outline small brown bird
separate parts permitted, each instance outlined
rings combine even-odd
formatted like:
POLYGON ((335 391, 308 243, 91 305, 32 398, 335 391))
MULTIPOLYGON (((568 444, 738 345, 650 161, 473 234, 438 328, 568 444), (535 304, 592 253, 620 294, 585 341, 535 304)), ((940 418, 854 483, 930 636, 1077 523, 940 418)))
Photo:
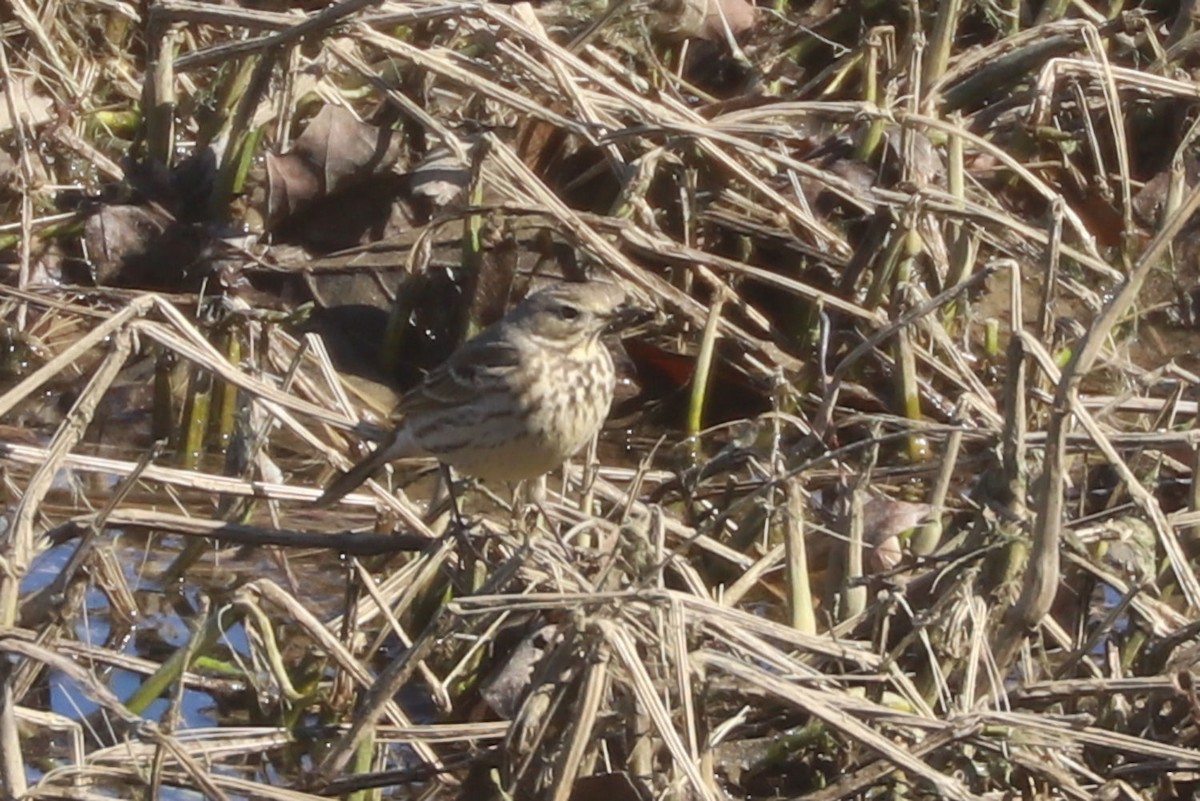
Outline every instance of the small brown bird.
POLYGON ((463 345, 403 398, 392 416, 398 425, 371 455, 332 482, 316 503, 327 506, 354 490, 391 460, 431 456, 466 475, 485 480, 519 481, 543 476, 582 448, 600 430, 611 406, 616 381, 612 358, 600 336, 634 317, 624 292, 613 283, 557 283, 530 295, 505 316, 463 345))

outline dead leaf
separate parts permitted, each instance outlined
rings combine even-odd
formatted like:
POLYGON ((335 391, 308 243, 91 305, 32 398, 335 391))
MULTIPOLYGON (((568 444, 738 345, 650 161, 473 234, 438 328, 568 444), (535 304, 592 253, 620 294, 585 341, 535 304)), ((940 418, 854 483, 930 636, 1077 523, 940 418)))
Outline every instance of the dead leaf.
POLYGON ((506 662, 489 675, 481 687, 481 696, 494 712, 503 718, 510 719, 514 717, 527 690, 535 668, 547 651, 550 645, 558 636, 558 627, 552 624, 541 627, 524 638, 513 651, 506 662))
POLYGON ((627 772, 603 773, 578 777, 572 785, 570 801, 645 801, 646 796, 639 791, 638 784, 632 780, 627 772))
POLYGON ((284 220, 290 217, 323 194, 320 177, 313 167, 302 157, 296 153, 281 154, 267 153, 266 166, 269 190, 268 199, 267 228, 273 230, 284 220))
POLYGON ((324 194, 332 194, 347 184, 390 169, 397 161, 400 153, 401 137, 394 131, 360 122, 346 107, 326 105, 312 120, 296 142, 291 152, 316 167, 322 179, 324 194))
POLYGON ((1182 164, 1171 164, 1149 179, 1132 199, 1132 205, 1137 221, 1149 229, 1158 225, 1165 209, 1168 207, 1168 197, 1174 184, 1180 196, 1185 196, 1200 180, 1200 159, 1188 149, 1183 153, 1182 164))
POLYGON ((436 206, 445 206, 455 199, 463 192, 470 180, 470 165, 456 155, 448 148, 441 148, 430 153, 410 174, 410 184, 412 194, 430 198, 436 206))
POLYGON ((689 38, 719 42, 727 40, 727 32, 735 38, 754 27, 757 22, 758 8, 747 0, 661 0, 655 6, 655 32, 670 38, 689 38))
POLYGON ((270 228, 275 242, 288 242, 302 245, 311 252, 327 253, 394 237, 412 226, 412 211, 404 196, 405 182, 403 176, 387 174, 375 176, 353 187, 353 191, 342 191, 332 195, 321 195, 274 223, 270 228))
POLYGON ((197 266, 209 262, 201 258, 211 240, 202 227, 183 224, 145 207, 130 205, 112 205, 103 207, 85 221, 84 240, 94 280, 99 284, 173 290, 198 287, 203 277, 197 266))
POLYGON ((84 239, 97 284, 112 284, 127 263, 143 255, 150 250, 152 242, 165 231, 167 222, 164 218, 142 207, 130 205, 103 206, 97 213, 87 219, 84 226, 84 239))
MULTIPOLYGON (((6 84, 6 91, 11 87, 12 95, 12 105, 18 117, 24 121, 26 125, 37 126, 50 120, 53 115, 53 100, 37 92, 35 86, 35 79, 31 76, 23 76, 18 78, 9 80, 6 84)), ((12 129, 15 122, 10 113, 10 105, 4 91, 0 93, 0 132, 6 132, 12 129)))
POLYGON ((864 539, 871 548, 870 556, 872 572, 880 572, 895 568, 904 556, 899 535, 927 521, 931 510, 930 504, 896 500, 886 496, 871 496, 865 500, 862 506, 864 539))
MULTIPOLYGON (((390 217, 396 176, 393 168, 399 157, 402 139, 393 131, 361 122, 346 108, 330 105, 325 107, 312 119, 291 150, 284 154, 269 154, 266 161, 268 190, 267 229, 276 232, 286 229, 301 238, 310 224, 350 206, 355 219, 367 220, 367 227, 378 229, 390 217), (362 207, 368 199, 371 203, 369 210, 362 207)), ((352 225, 355 235, 335 237, 341 247, 357 244, 364 225, 352 225)), ((331 238, 327 233, 313 236, 323 241, 331 238)))

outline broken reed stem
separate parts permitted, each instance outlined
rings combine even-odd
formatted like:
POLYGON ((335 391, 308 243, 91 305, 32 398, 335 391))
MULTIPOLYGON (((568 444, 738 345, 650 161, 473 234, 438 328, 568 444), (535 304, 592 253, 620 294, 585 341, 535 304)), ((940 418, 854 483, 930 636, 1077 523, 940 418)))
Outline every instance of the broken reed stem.
POLYGON ((912 550, 915 556, 926 556, 934 554, 939 547, 944 527, 943 517, 947 511, 946 502, 951 483, 955 475, 963 439, 963 428, 955 428, 948 437, 938 472, 938 476, 930 497, 930 520, 919 528, 912 541, 912 550))
POLYGON ((864 504, 865 482, 860 481, 854 486, 846 488, 847 497, 843 500, 846 509, 844 534, 845 538, 843 570, 838 582, 840 601, 838 611, 838 619, 843 622, 855 618, 865 610, 868 591, 864 581, 864 504))
POLYGON ((696 439, 703 426, 703 416, 708 393, 722 309, 725 301, 724 293, 718 290, 713 300, 702 336, 691 387, 686 428, 686 433, 692 440, 693 449, 698 452, 699 444, 696 439))
POLYGON ((816 634, 816 624, 804 529, 804 492, 797 477, 787 481, 787 502, 783 510, 786 563, 786 580, 788 596, 788 608, 790 624, 799 631, 809 634, 816 634))
POLYGON ((174 63, 177 47, 182 38, 182 30, 165 25, 151 25, 147 38, 151 48, 147 64, 148 78, 144 84, 143 108, 145 139, 145 157, 149 162, 167 170, 173 165, 175 152, 174 122, 176 103, 174 63))

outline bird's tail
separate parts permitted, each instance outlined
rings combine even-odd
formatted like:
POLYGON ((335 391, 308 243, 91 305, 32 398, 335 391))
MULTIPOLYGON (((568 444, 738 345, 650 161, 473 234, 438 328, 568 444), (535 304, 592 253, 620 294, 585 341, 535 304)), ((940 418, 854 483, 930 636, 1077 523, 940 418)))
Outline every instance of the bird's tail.
POLYGON ((397 432, 393 432, 387 440, 383 442, 369 455, 354 465, 351 469, 334 479, 315 502, 317 507, 328 507, 335 503, 364 483, 389 462, 410 454, 410 449, 406 443, 407 438, 402 436, 397 432))

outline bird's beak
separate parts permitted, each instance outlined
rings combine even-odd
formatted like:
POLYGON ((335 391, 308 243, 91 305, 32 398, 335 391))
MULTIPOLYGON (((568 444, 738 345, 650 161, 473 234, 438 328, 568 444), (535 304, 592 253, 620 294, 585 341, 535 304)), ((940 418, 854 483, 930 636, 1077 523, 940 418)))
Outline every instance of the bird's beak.
POLYGON ((616 307, 610 315, 606 330, 611 331, 620 331, 642 323, 648 322, 655 317, 653 312, 626 302, 616 307))

